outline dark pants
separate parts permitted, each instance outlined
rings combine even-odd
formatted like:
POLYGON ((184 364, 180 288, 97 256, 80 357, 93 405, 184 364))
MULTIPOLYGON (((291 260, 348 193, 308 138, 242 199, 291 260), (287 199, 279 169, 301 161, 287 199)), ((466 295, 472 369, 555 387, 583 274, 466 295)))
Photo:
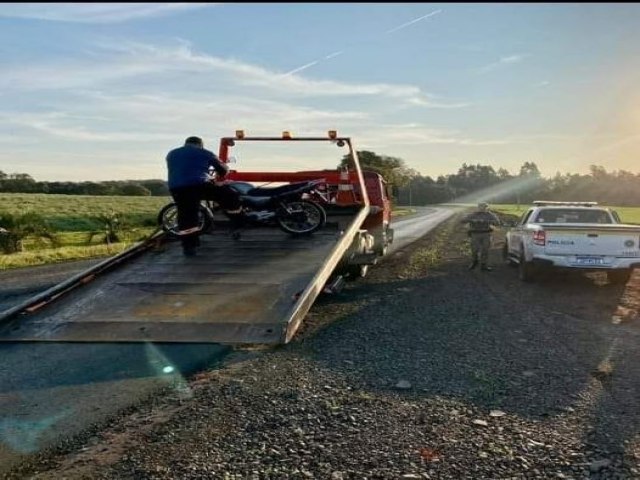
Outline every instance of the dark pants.
POLYGON ((470 233, 471 241, 471 247, 472 253, 473 263, 477 263, 479 256, 480 264, 483 266, 487 266, 487 265, 491 243, 491 233, 470 233))
MULTIPOLYGON (((240 206, 238 194, 229 187, 225 185, 221 186, 217 186, 211 183, 193 185, 171 189, 171 194, 177 207, 178 215, 178 229, 181 231, 189 231, 197 228, 199 223, 199 212, 201 199, 212 200, 216 202, 225 210, 237 210, 240 206)), ((185 250, 192 249, 199 245, 199 236, 201 232, 198 229, 193 232, 181 235, 182 246, 185 250)))

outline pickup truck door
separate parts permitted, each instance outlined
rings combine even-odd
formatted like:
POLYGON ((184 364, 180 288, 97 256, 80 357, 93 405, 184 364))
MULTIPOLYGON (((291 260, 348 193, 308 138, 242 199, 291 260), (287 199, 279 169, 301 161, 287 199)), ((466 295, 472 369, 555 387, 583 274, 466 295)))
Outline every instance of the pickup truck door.
POLYGON ((513 229, 510 230, 508 234, 509 236, 508 245, 509 243, 509 252, 512 254, 520 254, 520 244, 523 242, 524 230, 534 209, 529 209, 521 218, 513 229))

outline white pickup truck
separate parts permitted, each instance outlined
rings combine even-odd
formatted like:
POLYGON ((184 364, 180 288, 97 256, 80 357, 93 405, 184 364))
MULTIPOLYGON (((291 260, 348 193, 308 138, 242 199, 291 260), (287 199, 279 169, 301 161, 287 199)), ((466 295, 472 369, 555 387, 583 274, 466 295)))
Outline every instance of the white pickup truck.
POLYGON ((519 267, 519 278, 524 281, 531 281, 542 268, 578 269, 585 271, 605 270, 611 283, 626 284, 634 268, 640 268, 640 225, 622 224, 617 213, 609 208, 600 207, 594 202, 547 202, 537 201, 507 233, 503 253, 504 259, 519 267))

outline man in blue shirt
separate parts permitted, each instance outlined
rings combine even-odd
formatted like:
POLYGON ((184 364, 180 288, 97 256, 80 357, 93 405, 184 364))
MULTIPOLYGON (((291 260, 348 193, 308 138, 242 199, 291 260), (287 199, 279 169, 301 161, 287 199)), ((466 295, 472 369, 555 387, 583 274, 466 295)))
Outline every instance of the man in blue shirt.
POLYGON ((232 225, 236 223, 241 211, 239 198, 235 191, 223 183, 224 176, 228 173, 228 168, 217 157, 214 153, 204 148, 202 138, 192 136, 186 139, 184 146, 171 150, 166 157, 168 172, 168 187, 177 206, 178 214, 178 223, 184 254, 188 256, 194 256, 199 245, 199 237, 198 218, 201 199, 209 199, 218 202, 226 211, 232 221, 232 225), (216 174, 215 182, 210 180, 209 170, 212 166, 216 174))

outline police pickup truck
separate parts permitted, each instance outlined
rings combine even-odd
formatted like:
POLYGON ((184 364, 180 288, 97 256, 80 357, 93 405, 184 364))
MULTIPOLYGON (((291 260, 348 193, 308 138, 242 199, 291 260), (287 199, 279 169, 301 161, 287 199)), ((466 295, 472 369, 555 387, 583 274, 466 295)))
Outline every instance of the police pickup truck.
POLYGON ((518 266, 520 279, 524 281, 532 281, 540 270, 545 268, 572 269, 586 271, 606 271, 610 282, 618 284, 626 284, 634 268, 640 267, 640 225, 622 224, 617 213, 609 208, 601 207, 595 202, 556 202, 536 201, 507 233, 503 253, 504 258, 510 263, 518 266))

